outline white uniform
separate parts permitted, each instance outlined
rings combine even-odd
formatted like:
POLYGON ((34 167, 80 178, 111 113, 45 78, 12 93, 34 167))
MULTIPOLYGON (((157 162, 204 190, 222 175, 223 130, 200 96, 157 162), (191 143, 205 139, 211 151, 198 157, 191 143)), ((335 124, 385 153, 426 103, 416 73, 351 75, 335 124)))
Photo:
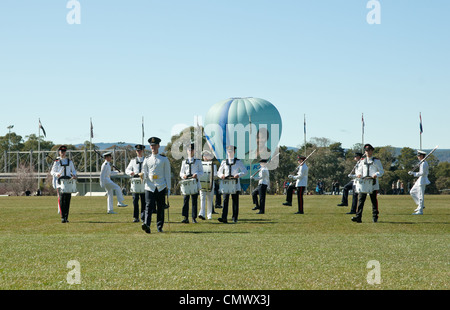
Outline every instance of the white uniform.
POLYGON ((117 172, 111 170, 111 166, 109 162, 105 160, 101 167, 100 182, 100 186, 106 190, 107 194, 107 212, 109 213, 113 212, 113 196, 115 191, 117 199, 119 204, 123 204, 124 198, 121 190, 119 186, 110 179, 111 175, 116 175, 117 172))
POLYGON ((51 174, 53 177, 52 187, 56 189, 61 187, 61 184, 58 184, 58 176, 56 175, 60 174, 60 177, 69 177, 76 176, 77 174, 73 163, 74 162, 67 158, 61 159, 60 157, 59 159, 55 161, 52 167, 51 174))
POLYGON ((253 177, 253 179, 259 181, 258 184, 259 185, 265 185, 269 186, 270 182, 270 179, 269 170, 265 165, 263 168, 262 166, 258 174, 253 177))
POLYGON ((307 187, 308 179, 308 171, 309 169, 305 162, 304 164, 299 166, 297 175, 293 176, 293 179, 296 180, 296 187, 307 187))
POLYGON ((217 174, 219 178, 222 178, 222 176, 228 177, 232 177, 239 174, 239 178, 237 180, 236 187, 236 191, 240 191, 241 190, 240 179, 242 176, 246 175, 248 171, 247 170, 244 165, 242 161, 238 159, 230 159, 232 160, 227 159, 222 161, 218 171, 217 174))
POLYGON ((203 170, 202 161, 198 159, 193 158, 189 158, 187 159, 182 161, 182 165, 180 170, 180 174, 179 174, 182 179, 186 176, 191 176, 195 174, 197 174, 197 181, 198 179, 197 186, 199 191, 201 188, 201 184, 199 180, 199 179, 203 174, 203 170))
POLYGON ((125 173, 130 176, 134 171, 134 174, 138 174, 138 173, 142 172, 143 165, 145 158, 143 157, 136 157, 130 161, 126 169, 125 173))
MULTIPOLYGON (((212 210, 214 194, 214 189, 215 185, 213 180, 211 191, 204 189, 200 189, 200 207, 199 216, 205 217, 205 211, 206 203, 208 203, 207 207, 207 211, 206 218, 208 219, 212 219, 212 210)), ((217 176, 217 166, 212 163, 212 161, 202 161, 203 171, 203 175, 199 178, 200 182, 209 182, 211 172, 215 176, 217 176)))
POLYGON ((420 164, 419 172, 412 173, 414 177, 418 177, 413 187, 410 192, 410 194, 417 206, 415 210, 416 214, 422 214, 424 206, 424 196, 426 185, 431 184, 428 178, 429 170, 429 164, 425 161, 420 164))
POLYGON ((153 192, 158 188, 158 193, 167 188, 169 195, 170 193, 171 184, 170 163, 168 158, 159 154, 152 154, 144 159, 143 169, 145 185, 145 190, 153 192))
POLYGON ((378 191, 379 189, 379 183, 378 179, 384 175, 384 170, 383 168, 380 160, 374 157, 368 158, 370 157, 365 157, 367 158, 362 159, 359 164, 356 170, 356 175, 361 175, 361 178, 369 177, 373 177, 376 176, 376 181, 374 186, 373 189, 378 191))

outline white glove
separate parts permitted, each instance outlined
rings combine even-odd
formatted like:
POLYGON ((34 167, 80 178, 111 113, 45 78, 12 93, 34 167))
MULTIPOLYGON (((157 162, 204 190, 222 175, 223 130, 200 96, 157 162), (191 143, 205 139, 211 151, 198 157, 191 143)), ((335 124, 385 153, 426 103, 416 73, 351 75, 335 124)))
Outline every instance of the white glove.
POLYGON ((410 175, 414 175, 414 172, 410 171, 407 173, 410 175))

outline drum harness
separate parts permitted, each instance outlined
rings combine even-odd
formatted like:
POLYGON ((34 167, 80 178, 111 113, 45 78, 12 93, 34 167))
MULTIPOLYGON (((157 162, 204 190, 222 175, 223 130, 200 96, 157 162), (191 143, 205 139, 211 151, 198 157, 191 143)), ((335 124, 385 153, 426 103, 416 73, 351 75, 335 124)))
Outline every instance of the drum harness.
MULTIPOLYGON (((364 162, 362 163, 366 166, 367 170, 367 177, 370 177, 370 166, 374 164, 375 157, 374 159, 373 157, 373 161, 369 163, 368 160, 368 158, 365 158, 364 162)), ((377 183, 376 182, 375 178, 374 180, 373 178, 373 184, 377 183)))
POLYGON ((232 163, 229 163, 229 159, 226 159, 226 164, 228 167, 228 176, 225 178, 232 178, 231 171, 232 170, 232 166, 236 164, 237 159, 235 158, 234 158, 232 163))
POLYGON ((58 178, 58 184, 61 184, 60 179, 69 179, 72 177, 67 176, 66 167, 68 167, 70 164, 70 159, 68 158, 64 158, 67 159, 67 164, 63 164, 63 159, 59 159, 60 165, 63 167, 64 171, 62 176, 58 178))

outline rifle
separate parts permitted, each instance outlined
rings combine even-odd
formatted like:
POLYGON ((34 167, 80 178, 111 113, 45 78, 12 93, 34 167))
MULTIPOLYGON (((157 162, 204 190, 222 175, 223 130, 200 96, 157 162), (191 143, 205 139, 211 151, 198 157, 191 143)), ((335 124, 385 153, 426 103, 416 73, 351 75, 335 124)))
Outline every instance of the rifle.
MULTIPOLYGON (((103 160, 104 158, 105 157, 101 154, 95 149, 94 148, 94 152, 99 155, 103 160)), ((111 164, 111 166, 115 169, 120 173, 121 173, 121 170, 117 168, 114 164, 111 164)))
POLYGON ((414 166, 412 170, 407 173, 411 173, 419 167, 438 147, 437 145, 433 150, 424 157, 419 163, 414 166))

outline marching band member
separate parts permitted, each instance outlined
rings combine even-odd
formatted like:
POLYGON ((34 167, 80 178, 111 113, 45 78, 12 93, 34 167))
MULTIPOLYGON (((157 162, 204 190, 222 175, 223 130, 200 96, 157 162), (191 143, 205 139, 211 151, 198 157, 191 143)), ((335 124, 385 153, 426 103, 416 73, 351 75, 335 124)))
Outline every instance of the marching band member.
POLYGON ((362 157, 362 153, 358 152, 356 152, 354 156, 354 161, 356 161, 356 163, 353 169, 349 175, 348 176, 352 180, 346 184, 343 188, 343 193, 341 203, 337 205, 340 206, 348 206, 348 194, 351 189, 353 189, 352 203, 351 210, 346 214, 356 214, 356 209, 358 197, 358 194, 355 189, 354 183, 354 179, 356 176, 354 173, 357 169, 360 163, 360 161, 362 157))
POLYGON ((171 179, 171 168, 168 158, 160 154, 159 151, 161 139, 152 136, 148 141, 152 152, 151 156, 147 156, 144 161, 143 170, 139 176, 142 176, 145 182, 145 197, 146 203, 144 221, 141 228, 147 233, 151 233, 150 226, 151 222, 152 210, 154 210, 156 205, 157 227, 158 232, 163 232, 165 201, 165 194, 170 195, 171 179))
POLYGON ((64 144, 58 148, 59 157, 53 164, 51 172, 54 181, 53 186, 57 191, 59 212, 61 217, 61 222, 64 223, 69 222, 68 220, 70 205, 71 197, 71 193, 61 193, 61 179, 71 179, 69 178, 77 179, 77 173, 74 166, 73 161, 66 157, 66 152, 67 148, 64 144))
MULTIPOLYGON (((377 222, 379 213, 377 196, 379 188, 379 183, 378 178, 383 177, 384 171, 381 162, 377 157, 373 157, 373 153, 374 149, 372 145, 366 143, 364 146, 365 153, 365 157, 360 163, 356 171, 356 177, 361 178, 370 177, 374 179, 374 183, 373 192, 369 194, 372 204, 372 210, 373 222, 377 222)), ((366 193, 358 193, 358 202, 356 214, 351 220, 358 223, 361 223, 362 214, 364 205, 367 195, 366 193)))
MULTIPOLYGON (((200 205, 199 218, 203 220, 205 219, 205 210, 206 212, 206 218, 210 220, 212 217, 213 207, 213 203, 215 188, 215 183, 213 178, 211 186, 211 190, 200 188, 200 205)), ((203 158, 202 164, 203 168, 203 179, 210 178, 206 168, 210 169, 209 173, 213 173, 213 176, 217 176, 217 166, 212 162, 214 155, 209 151, 206 150, 202 152, 203 158)), ((203 181, 200 177, 201 182, 208 182, 212 180, 207 180, 203 181)))
MULTIPOLYGON (((410 194, 417 206, 417 207, 414 211, 413 215, 422 215, 424 207, 424 198, 425 190, 426 186, 430 184, 428 177, 429 171, 429 166, 427 161, 423 161, 419 167, 419 172, 414 172, 410 171, 408 174, 418 178, 411 189, 410 194)), ((427 152, 420 151, 420 149, 417 153, 417 157, 421 162, 425 157, 427 152)))
POLYGON ((121 190, 119 186, 110 179, 111 175, 116 175, 118 171, 112 171, 111 166, 112 156, 112 152, 107 152, 103 154, 105 160, 101 167, 100 180, 100 186, 106 190, 107 194, 107 214, 117 214, 113 210, 113 196, 115 191, 118 202, 117 207, 125 207, 128 205, 124 203, 124 198, 121 190))
MULTIPOLYGON (((144 153, 145 146, 139 144, 135 146, 136 154, 136 158, 132 159, 126 169, 125 173, 133 178, 139 178, 139 173, 141 173, 143 164, 145 158, 144 153)), ((144 219, 145 203, 145 193, 132 193, 134 210, 133 212, 134 222, 138 222, 144 219), (139 214, 139 199, 141 203, 141 211, 139 214)))
MULTIPOLYGON (((240 181, 239 178, 247 174, 247 170, 241 160, 235 158, 236 146, 229 146, 226 148, 227 152, 227 159, 222 161, 218 171, 217 176, 222 179, 228 178, 232 178, 236 179, 236 194, 231 194, 232 198, 232 219, 235 224, 238 218, 239 208, 239 196, 241 189, 240 181)), ((222 216, 217 220, 223 223, 227 223, 228 207, 230 194, 224 194, 222 216)))
POLYGON ((251 179, 259 181, 256 189, 252 193, 253 204, 256 206, 251 210, 259 210, 258 214, 265 214, 265 204, 266 194, 268 187, 270 183, 270 178, 269 171, 267 167, 267 159, 262 159, 259 161, 261 166, 257 176, 252 176, 251 179), (258 201, 258 195, 259 197, 259 204, 258 201))
POLYGON ((293 175, 289 176, 291 178, 297 181, 295 185, 297 193, 298 209, 298 211, 294 214, 304 214, 304 201, 303 196, 307 186, 308 180, 308 170, 309 170, 308 166, 304 162, 306 158, 305 156, 298 156, 298 161, 299 165, 297 175, 293 175))
MULTIPOLYGON (((195 144, 191 143, 187 150, 188 158, 182 161, 182 165, 180 171, 180 177, 185 180, 188 179, 195 179, 197 183, 197 187, 200 192, 201 186, 199 179, 203 174, 203 170, 202 161, 198 159, 194 158, 195 148, 195 144)), ((192 219, 193 223, 197 223, 196 219, 197 217, 198 199, 199 193, 196 194, 188 195, 184 195, 184 201, 182 209, 182 214, 183 218, 182 223, 189 223, 188 217, 189 215, 189 200, 192 195, 192 219)))

